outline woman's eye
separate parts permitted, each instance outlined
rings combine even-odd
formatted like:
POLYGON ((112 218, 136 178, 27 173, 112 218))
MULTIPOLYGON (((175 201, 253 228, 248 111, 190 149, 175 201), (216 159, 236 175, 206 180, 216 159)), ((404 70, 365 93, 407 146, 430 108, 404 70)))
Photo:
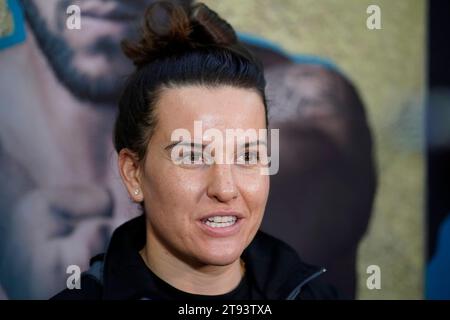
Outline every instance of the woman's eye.
POLYGON ((248 151, 244 153, 238 158, 238 163, 247 165, 256 164, 260 161, 259 152, 252 152, 248 151))
POLYGON ((190 151, 192 152, 187 152, 182 159, 182 163, 185 164, 200 164, 203 162, 202 153, 200 152, 194 152, 190 151))

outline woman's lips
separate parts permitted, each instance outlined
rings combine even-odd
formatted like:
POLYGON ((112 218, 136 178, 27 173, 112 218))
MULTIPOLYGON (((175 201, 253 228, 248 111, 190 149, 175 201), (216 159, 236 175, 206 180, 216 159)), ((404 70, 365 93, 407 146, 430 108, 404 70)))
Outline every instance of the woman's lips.
POLYGON ((206 223, 206 219, 202 219, 197 221, 199 225, 203 232, 212 237, 219 238, 224 237, 228 237, 234 235, 238 233, 242 225, 244 219, 242 218, 237 218, 233 225, 229 225, 231 226, 218 227, 214 227, 207 224, 206 223))

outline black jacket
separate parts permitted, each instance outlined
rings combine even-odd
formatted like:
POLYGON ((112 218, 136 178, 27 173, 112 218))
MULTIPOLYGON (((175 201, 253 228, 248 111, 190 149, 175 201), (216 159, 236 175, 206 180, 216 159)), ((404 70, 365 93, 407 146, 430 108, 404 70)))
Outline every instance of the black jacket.
MULTIPOLYGON (((137 252, 145 245, 145 224, 144 217, 140 216, 127 222, 115 230, 106 254, 97 256, 91 259, 91 268, 81 276, 81 289, 66 289, 55 296, 53 299, 78 300, 96 300, 105 299, 109 300, 124 299, 153 299, 158 297, 149 297, 148 293, 153 284, 145 265, 137 252)), ((283 242, 259 230, 252 242, 244 251, 242 255, 248 274, 252 278, 252 282, 263 297, 269 300, 336 299, 337 295, 334 289, 322 283, 320 277, 326 270, 303 263, 295 251, 283 242)))

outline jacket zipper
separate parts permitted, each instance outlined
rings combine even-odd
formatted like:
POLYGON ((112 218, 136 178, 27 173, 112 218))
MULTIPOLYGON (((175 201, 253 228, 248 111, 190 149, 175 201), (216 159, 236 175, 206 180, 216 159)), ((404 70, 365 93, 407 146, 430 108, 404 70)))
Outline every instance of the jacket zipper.
POLYGON ((295 287, 287 297, 286 300, 295 300, 298 295, 300 294, 302 287, 308 283, 321 275, 327 271, 325 268, 321 268, 320 270, 314 273, 301 282, 300 284, 295 287))

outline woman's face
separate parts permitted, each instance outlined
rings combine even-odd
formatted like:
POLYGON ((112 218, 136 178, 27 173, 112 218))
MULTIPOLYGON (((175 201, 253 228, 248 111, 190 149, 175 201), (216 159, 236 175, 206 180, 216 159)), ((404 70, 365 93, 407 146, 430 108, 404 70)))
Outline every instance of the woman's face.
MULTIPOLYGON (((256 91, 225 86, 210 88, 199 86, 184 86, 177 88, 164 89, 156 106, 157 125, 153 135, 149 142, 147 153, 140 175, 140 181, 148 223, 152 237, 170 253, 195 263, 210 265, 227 265, 237 260, 255 235, 261 223, 269 190, 269 176, 261 174, 262 163, 248 164, 248 160, 256 159, 257 152, 267 152, 265 145, 252 145, 258 138, 246 140, 247 146, 236 139, 226 139, 225 129, 251 129, 257 131, 266 128, 264 106, 261 98, 256 91), (208 129, 216 129, 223 137, 223 158, 232 163, 208 164, 202 162, 202 147, 211 142, 206 135, 194 137, 194 121, 201 121, 201 126, 204 134, 208 129), (171 136, 174 130, 182 128, 189 131, 194 147, 189 146, 187 157, 179 156, 179 152, 172 153, 173 148, 184 144, 174 145, 171 136), (180 159, 185 160, 180 165, 175 162, 180 159), (197 163, 189 162, 197 159, 197 163)), ((265 142, 265 136, 259 142, 265 142)))

